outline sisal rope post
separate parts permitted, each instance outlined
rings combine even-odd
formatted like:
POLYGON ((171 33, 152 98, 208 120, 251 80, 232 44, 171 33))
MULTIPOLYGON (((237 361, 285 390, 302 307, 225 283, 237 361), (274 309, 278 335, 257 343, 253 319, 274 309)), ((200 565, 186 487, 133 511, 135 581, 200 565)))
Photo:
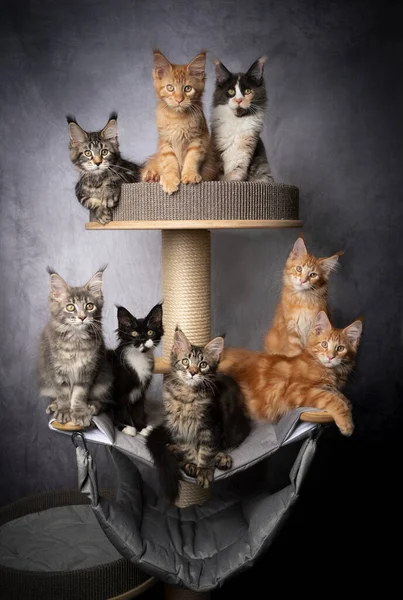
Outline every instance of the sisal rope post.
MULTIPOLYGON (((164 359, 169 362, 175 329, 177 324, 192 343, 202 345, 208 343, 211 338, 211 273, 210 232, 206 230, 167 230, 162 232, 162 285, 163 293, 164 333, 162 348, 164 359)), ((188 481, 181 481, 179 495, 175 505, 181 508, 203 503, 210 497, 210 489, 204 489, 188 481)), ((198 592, 175 586, 165 585, 165 599, 170 600, 208 600, 211 594, 198 592)))

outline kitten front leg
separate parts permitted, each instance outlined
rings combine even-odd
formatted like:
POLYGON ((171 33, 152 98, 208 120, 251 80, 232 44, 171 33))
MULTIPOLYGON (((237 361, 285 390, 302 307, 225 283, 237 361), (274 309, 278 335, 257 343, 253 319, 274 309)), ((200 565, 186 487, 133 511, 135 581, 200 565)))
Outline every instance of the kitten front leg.
POLYGON ((256 147, 257 141, 253 136, 248 136, 241 139, 240 146, 237 148, 230 147, 223 155, 224 169, 224 180, 229 181, 248 181, 248 170, 256 147))
POLYGON ((206 432, 200 435, 200 445, 197 454, 197 459, 196 463, 197 467, 196 474, 196 483, 203 488, 208 488, 213 481, 214 471, 214 459, 217 453, 212 446, 212 442, 210 432, 206 432))
POLYGON ((201 163, 203 162, 206 156, 206 148, 204 140, 199 139, 193 141, 188 147, 182 170, 181 182, 185 184, 194 184, 198 183, 203 179, 199 172, 201 163))
POLYGON ((103 205, 101 199, 94 197, 85 197, 80 200, 81 204, 86 208, 93 211, 95 218, 103 225, 105 225, 111 221, 112 221, 112 211, 108 208, 103 205))
POLYGON ((179 165, 175 153, 172 148, 167 142, 161 145, 159 152, 159 162, 161 167, 160 182, 165 193, 172 194, 178 190, 180 182, 180 174, 179 165))
POLYGON ((105 208, 114 208, 118 204, 120 196, 120 184, 114 184, 108 183, 110 184, 105 184, 102 190, 102 206, 105 208))
POLYGON ((90 388, 87 384, 74 384, 72 392, 70 402, 71 421, 75 424, 84 427, 89 427, 91 422, 92 417, 96 412, 96 407, 94 403, 89 405, 87 401, 89 396, 90 388))

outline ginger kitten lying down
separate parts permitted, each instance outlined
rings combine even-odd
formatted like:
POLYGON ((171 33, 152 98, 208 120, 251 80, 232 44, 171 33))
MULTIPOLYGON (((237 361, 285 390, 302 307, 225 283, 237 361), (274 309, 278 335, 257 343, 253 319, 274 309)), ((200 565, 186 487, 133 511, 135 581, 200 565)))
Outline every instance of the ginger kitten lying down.
POLYGON ((298 356, 270 355, 264 353, 235 348, 229 348, 224 351, 224 357, 221 364, 221 371, 232 376, 241 388, 246 402, 249 414, 254 418, 260 420, 276 421, 282 415, 296 408, 303 407, 311 407, 326 410, 333 418, 341 433, 347 436, 351 435, 354 428, 349 400, 338 390, 344 385, 348 373, 352 370, 362 329, 362 321, 356 321, 342 330, 332 328, 326 315, 322 310, 317 316, 306 347, 298 356))

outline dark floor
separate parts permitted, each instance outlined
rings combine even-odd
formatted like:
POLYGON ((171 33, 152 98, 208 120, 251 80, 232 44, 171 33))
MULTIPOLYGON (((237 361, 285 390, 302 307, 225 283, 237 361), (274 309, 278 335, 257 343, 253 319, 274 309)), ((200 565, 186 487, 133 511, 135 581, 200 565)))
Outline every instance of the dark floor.
MULTIPOLYGON (((305 482, 299 501, 286 525, 266 555, 252 568, 212 593, 212 600, 250 595, 251 599, 263 596, 269 598, 277 589, 285 599, 298 592, 317 594, 326 589, 327 593, 359 591, 374 592, 379 588, 384 598, 394 597, 392 590, 399 578, 402 567, 399 563, 400 550, 393 547, 400 543, 401 517, 400 480, 402 476, 401 423, 385 421, 382 426, 365 435, 358 433, 349 439, 343 438, 334 426, 327 428, 320 439, 317 454, 305 482)), ((148 600, 163 598, 163 587, 159 585, 142 598, 148 600)))

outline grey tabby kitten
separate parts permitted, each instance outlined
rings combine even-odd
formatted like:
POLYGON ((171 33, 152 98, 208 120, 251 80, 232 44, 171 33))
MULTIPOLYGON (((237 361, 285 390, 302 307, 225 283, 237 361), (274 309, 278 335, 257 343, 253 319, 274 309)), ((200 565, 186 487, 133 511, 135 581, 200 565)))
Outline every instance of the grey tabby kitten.
POLYGON ((107 361, 102 332, 102 309, 103 305, 102 282, 103 269, 99 271, 82 287, 71 287, 56 273, 48 268, 50 275, 50 320, 44 328, 41 336, 38 361, 38 379, 40 394, 51 399, 46 413, 53 413, 56 420, 62 424, 71 420, 74 424, 85 427, 89 426, 93 415, 99 414, 111 400, 112 373, 107 361))
POLYGON ((274 182, 267 158, 264 145, 260 137, 263 128, 267 102, 267 98, 263 76, 264 65, 267 57, 260 57, 250 68, 246 73, 232 73, 219 61, 215 62, 216 80, 216 85, 213 97, 211 128, 213 140, 221 158, 222 168, 222 179, 230 181, 274 182))
POLYGON ((101 131, 88 133, 81 128, 73 117, 68 117, 70 140, 70 157, 73 163, 78 169, 80 173, 80 178, 76 185, 76 195, 80 203, 86 208, 94 211, 94 215, 99 222, 104 225, 112 220, 112 208, 116 206, 119 200, 122 183, 134 183, 139 181, 139 167, 135 164, 122 158, 119 150, 117 120, 117 114, 111 114, 109 121, 101 131))
POLYGON ((237 383, 229 376, 217 372, 224 346, 224 339, 218 336, 204 346, 196 346, 190 343, 183 332, 177 328, 174 337, 174 342, 171 357, 171 372, 164 384, 164 396, 165 418, 163 423, 152 430, 147 439, 146 444, 154 460, 159 476, 163 493, 170 502, 174 501, 178 495, 181 466, 188 476, 195 478, 198 485, 204 488, 209 487, 213 479, 214 469, 226 470, 231 468, 232 460, 228 452, 241 444, 250 433, 251 423, 246 413, 243 396, 237 383))

